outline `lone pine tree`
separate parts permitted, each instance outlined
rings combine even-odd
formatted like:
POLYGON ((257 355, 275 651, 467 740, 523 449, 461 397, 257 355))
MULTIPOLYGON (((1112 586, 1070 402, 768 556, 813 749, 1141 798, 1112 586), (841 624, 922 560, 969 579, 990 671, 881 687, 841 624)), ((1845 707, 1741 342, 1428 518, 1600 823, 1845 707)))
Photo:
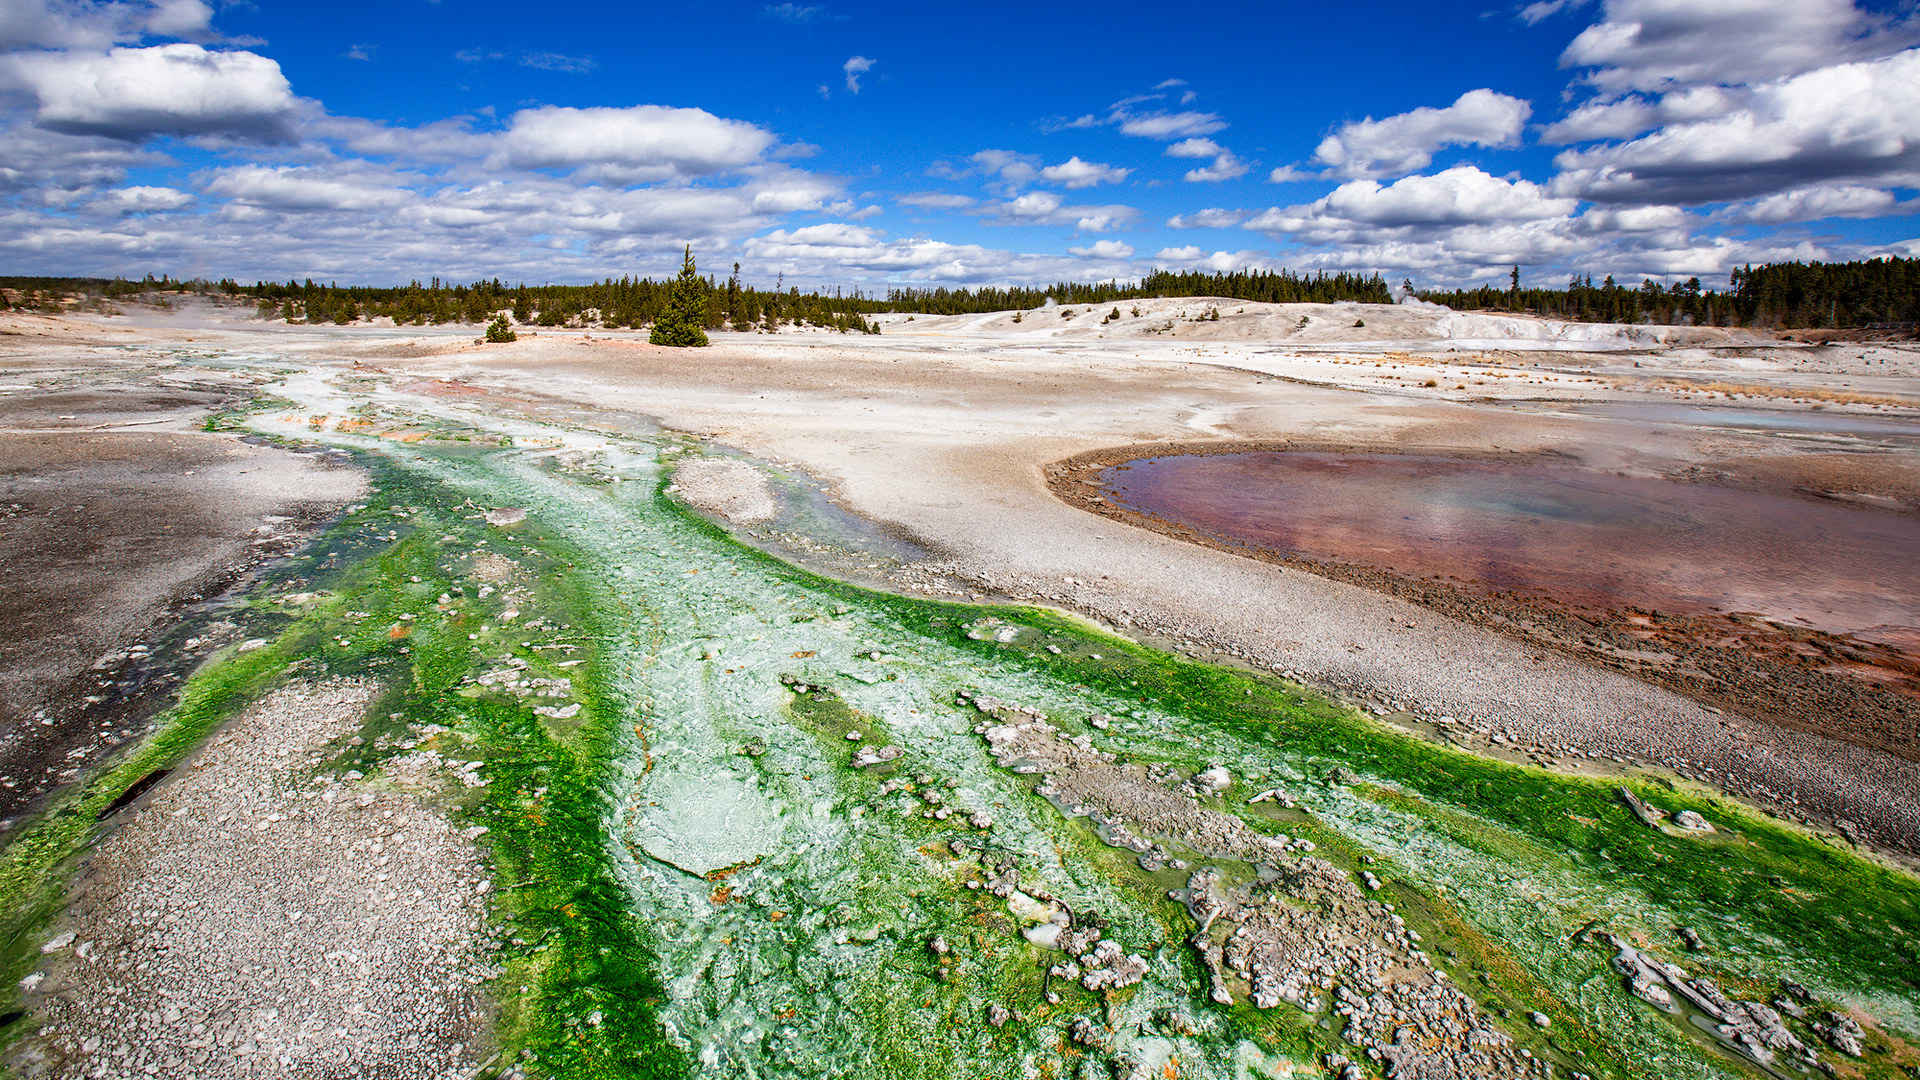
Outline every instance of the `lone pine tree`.
POLYGON ((700 347, 709 344, 704 328, 707 301, 708 285, 698 274, 689 245, 685 250, 682 270, 671 285, 665 306, 654 321, 649 340, 652 344, 679 347, 700 347))

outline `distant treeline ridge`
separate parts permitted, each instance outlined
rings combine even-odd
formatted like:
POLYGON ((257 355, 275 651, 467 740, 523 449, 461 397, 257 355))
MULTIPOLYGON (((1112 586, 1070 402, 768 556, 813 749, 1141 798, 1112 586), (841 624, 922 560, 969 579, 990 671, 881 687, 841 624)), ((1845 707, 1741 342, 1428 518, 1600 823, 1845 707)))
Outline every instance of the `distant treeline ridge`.
MULTIPOLYGON (((1458 309, 1525 313, 1578 321, 1777 327, 1849 327, 1920 322, 1920 259, 1888 258, 1842 263, 1783 263, 1735 269, 1725 291, 1704 288, 1697 278, 1665 287, 1650 280, 1633 287, 1576 275, 1564 289, 1520 288, 1517 266, 1506 287, 1422 292, 1419 298, 1458 309)), ((652 323, 665 304, 671 279, 620 277, 582 285, 509 285, 498 279, 462 284, 434 280, 402 286, 348 286, 312 281, 238 283, 148 277, 141 279, 0 277, 0 305, 47 306, 75 292, 97 303, 154 292, 188 292, 253 300, 262 317, 343 324, 384 316, 400 324, 481 323, 504 311, 518 324, 559 327, 642 327, 652 323)), ((1394 293, 1382 276, 1257 270, 1226 273, 1152 271, 1136 282, 1060 283, 1044 287, 896 288, 879 297, 856 291, 747 287, 737 264, 724 282, 708 277, 707 328, 770 329, 786 324, 819 326, 845 331, 879 332, 871 317, 880 313, 963 314, 1036 308, 1050 301, 1066 305, 1094 305, 1149 298, 1208 297, 1272 303, 1391 302, 1394 293)))

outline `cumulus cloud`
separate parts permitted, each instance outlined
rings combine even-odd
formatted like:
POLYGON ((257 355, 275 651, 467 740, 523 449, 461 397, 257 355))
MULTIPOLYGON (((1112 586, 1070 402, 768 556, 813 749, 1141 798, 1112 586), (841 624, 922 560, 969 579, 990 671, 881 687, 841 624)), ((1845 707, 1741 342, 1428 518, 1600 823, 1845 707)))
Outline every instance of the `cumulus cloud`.
POLYGON ((211 38, 212 8, 202 0, 165 0, 94 3, 79 0, 0 0, 0 51, 32 48, 101 50, 115 44, 136 42, 146 35, 204 41, 211 38))
POLYGON ((876 60, 863 56, 857 55, 849 58, 843 63, 843 70, 845 86, 850 93, 858 94, 861 90, 860 78, 875 66, 876 60))
POLYGON ((1124 242, 1113 240, 1099 240, 1090 245, 1072 247, 1068 249, 1071 254, 1086 257, 1109 259, 1128 259, 1134 255, 1135 249, 1124 242))
POLYGON ((497 159, 520 168, 590 169, 609 177, 630 180, 662 180, 677 176, 700 176, 747 165, 759 159, 774 142, 773 134, 746 122, 721 118, 702 109, 641 105, 623 108, 602 107, 578 108, 548 106, 517 112, 501 138, 497 159))
POLYGON ((171 187, 142 185, 115 189, 103 193, 92 201, 92 208, 116 215, 139 213, 151 213, 178 210, 194 203, 194 195, 171 187))
POLYGON ((1138 217, 1138 211, 1133 207, 1122 205, 1071 205, 1055 192, 1034 191, 986 208, 996 220, 1008 224, 1031 225, 1069 225, 1083 232, 1099 232, 1108 231, 1129 223, 1138 217))
POLYGON ((1214 182, 1235 179, 1248 172, 1248 166, 1230 151, 1210 138, 1194 137, 1172 143, 1165 150, 1167 156, 1179 158, 1214 158, 1212 164, 1192 169, 1185 174, 1184 179, 1190 182, 1214 182))
POLYGON ((1719 116, 1668 125, 1629 142, 1563 152, 1555 161, 1561 172, 1552 182, 1553 193, 1604 202, 1706 203, 1742 199, 1828 181, 1881 182, 1910 187, 1920 180, 1920 49, 1879 60, 1836 65, 1748 88, 1745 105, 1719 116))
POLYGON ((1483 88, 1467 92, 1444 108, 1423 107, 1375 121, 1372 117, 1345 125, 1326 137, 1316 148, 1314 162, 1337 174, 1352 177, 1374 177, 1405 173, 1427 167, 1435 150, 1454 145, 1503 146, 1515 145, 1532 108, 1528 101, 1483 88))
POLYGON ((115 48, 106 52, 41 52, 10 57, 3 63, 36 101, 35 123, 50 130, 138 141, 158 135, 216 135, 263 142, 291 141, 297 102, 277 62, 248 51, 211 51, 197 44, 177 43, 143 48, 115 48))
POLYGON ((1852 0, 1711 0, 1606 0, 1602 19, 1580 33, 1561 54, 1562 66, 1588 69, 1584 79, 1603 92, 1669 89, 1686 85, 1746 83, 1796 75, 1838 63, 1874 59, 1915 44, 1920 36, 1911 22, 1900 23, 1857 9, 1852 0))
POLYGON ((1040 178, 1073 189, 1080 189, 1103 184, 1118 183, 1124 180, 1132 170, 1101 163, 1084 161, 1076 155, 1063 162, 1046 167, 1040 171, 1040 178))
POLYGON ((1246 227, 1266 232, 1346 236, 1363 229, 1475 225, 1565 218, 1577 207, 1577 199, 1551 197, 1543 188, 1529 181, 1495 178, 1476 167, 1462 165, 1434 174, 1405 177, 1387 186, 1372 180, 1351 180, 1315 202, 1293 207, 1272 209, 1245 222, 1246 227))
POLYGON ((1003 149, 985 149, 970 156, 968 167, 959 170, 945 169, 939 174, 957 177, 971 175, 981 175, 996 178, 1009 188, 1019 188, 1033 181, 1040 174, 1039 157, 1003 149))
POLYGON ((1153 256, 1159 264, 1183 269, 1202 270, 1219 273, 1234 272, 1257 267, 1270 267, 1276 265, 1269 256, 1252 250, 1208 252, 1196 245, 1163 248, 1153 256))
POLYGON ((1196 137, 1182 140, 1168 145, 1164 151, 1167 156, 1179 158, 1203 158, 1212 157, 1226 153, 1226 149, 1210 138, 1196 137))
POLYGON ((836 223, 778 230, 746 240, 742 252, 759 265, 805 280, 860 278, 959 285, 991 282, 1048 283, 1102 271, 1113 273, 1125 272, 1125 267, 1110 255, 1050 255, 1021 253, 969 244, 957 244, 924 237, 890 239, 877 229, 836 223))
POLYGON ((1223 152, 1208 165, 1192 169, 1185 173, 1183 179, 1189 182, 1217 182, 1236 179, 1246 174, 1249 168, 1246 164, 1230 152, 1223 152))
POLYGON ((1803 222, 1833 218, 1871 218, 1898 212, 1911 212, 1913 206, 1899 207, 1893 192, 1854 184, 1837 183, 1812 185, 1775 194, 1735 208, 1732 216, 1740 220, 1757 223, 1803 222))
POLYGON ((1701 120, 1723 114, 1739 106, 1744 95, 1736 89, 1712 86, 1687 88, 1651 98, 1637 94, 1586 102, 1562 119, 1548 126, 1542 134, 1543 141, 1556 144, 1627 138, 1663 124, 1701 120))
POLYGON ((310 167, 271 167, 251 165, 218 170, 203 187, 207 193, 249 206, 286 211, 359 211, 394 208, 409 200, 409 192, 395 185, 334 174, 310 167))
POLYGON ((1686 229, 1690 222, 1688 214, 1680 207, 1655 205, 1631 207, 1597 207, 1589 209, 1578 217, 1576 224, 1579 229, 1593 235, 1607 235, 1625 233, 1641 233, 1686 229))

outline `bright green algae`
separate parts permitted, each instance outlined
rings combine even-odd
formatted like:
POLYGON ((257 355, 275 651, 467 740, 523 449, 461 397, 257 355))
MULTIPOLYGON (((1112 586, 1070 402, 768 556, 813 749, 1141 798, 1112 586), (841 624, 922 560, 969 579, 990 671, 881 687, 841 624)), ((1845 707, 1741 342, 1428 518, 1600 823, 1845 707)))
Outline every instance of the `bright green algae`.
MULTIPOLYGON (((1243 780, 1209 805, 1319 844, 1318 855, 1358 873, 1362 858, 1441 964, 1533 1052, 1597 1076, 1733 1076, 1748 1070, 1695 1031, 1626 997, 1600 949, 1571 940, 1594 922, 1764 999, 1781 976, 1869 1012, 1895 1040, 1920 1038, 1920 883, 1695 788, 1630 781, 1650 802, 1703 813, 1722 830, 1704 840, 1647 830, 1626 813, 1607 781, 1560 776, 1422 742, 1284 682, 1149 650, 1052 611, 906 599, 822 578, 760 553, 678 507, 663 473, 688 446, 670 439, 618 439, 387 401, 359 412, 429 434, 416 444, 255 418, 271 434, 349 447, 373 473, 377 494, 255 595, 268 647, 219 659, 198 672, 157 736, 17 836, 0 861, 0 915, 8 920, 10 975, 28 971, 38 926, 99 809, 150 769, 174 762, 222 719, 279 678, 367 674, 389 687, 362 734, 330 767, 373 773, 406 731, 483 763, 484 786, 450 799, 450 812, 486 830, 500 949, 498 1062, 553 1076, 1071 1076, 1108 1060, 1063 1038, 1068 1022, 1085 1015, 1142 1062, 1189 1077, 1251 1074, 1347 1048, 1326 1015, 1211 1004, 1187 938, 1192 920, 1167 894, 1185 875, 1148 872, 987 756, 962 690, 1033 707, 1127 759, 1193 770, 1221 763, 1243 780), (1107 919, 1109 936, 1150 961, 1142 984, 1100 996, 1044 972, 1060 956, 1027 943, 1005 902, 969 885, 1006 857, 1058 899, 1107 919), (508 664, 525 677, 570 680, 571 716, 475 679, 508 664), (884 769, 855 769, 849 732, 905 753, 884 769), (1264 786, 1290 791, 1305 810, 1245 803, 1264 786), (1698 930, 1710 952, 1685 955, 1672 936, 1679 924, 1698 930), (524 524, 487 526, 481 510, 525 507, 524 524), (300 607, 275 601, 294 587, 320 597, 300 607), (985 1020, 994 1002, 1016 1013, 1002 1028, 985 1020), (961 813, 935 820, 928 790, 961 813), (1523 1019, 1536 1009, 1553 1020, 1545 1033, 1523 1019)), ((1897 1076, 1883 1054, 1866 1074, 1897 1076)))

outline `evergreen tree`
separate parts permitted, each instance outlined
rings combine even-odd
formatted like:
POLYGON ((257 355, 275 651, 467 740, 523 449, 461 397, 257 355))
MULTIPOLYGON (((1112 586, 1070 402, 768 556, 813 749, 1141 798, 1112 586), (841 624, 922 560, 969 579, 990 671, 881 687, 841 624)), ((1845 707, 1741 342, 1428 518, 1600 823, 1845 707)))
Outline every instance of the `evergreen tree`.
POLYGON ((517 335, 509 326, 507 318, 504 314, 496 317, 488 326, 485 335, 485 340, 489 343, 505 343, 517 340, 517 335))
POLYGON ((671 284, 665 306, 656 317, 649 339, 652 344, 679 347, 700 347, 709 344, 704 328, 706 317, 708 285, 698 274, 689 244, 685 251, 681 272, 671 284))

